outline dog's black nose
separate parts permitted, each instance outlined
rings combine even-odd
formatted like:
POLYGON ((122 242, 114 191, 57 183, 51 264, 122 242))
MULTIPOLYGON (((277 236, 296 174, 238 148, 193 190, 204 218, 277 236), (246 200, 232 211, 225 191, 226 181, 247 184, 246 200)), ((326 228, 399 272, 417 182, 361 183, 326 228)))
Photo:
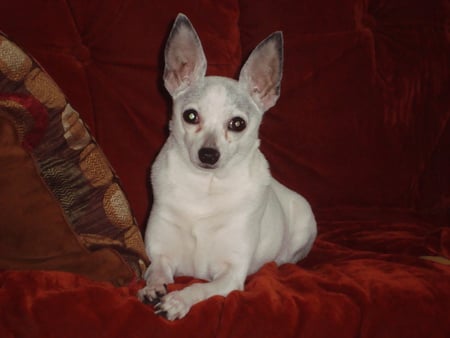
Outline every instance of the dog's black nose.
POLYGON ((218 160, 220 156, 220 152, 217 150, 213 148, 201 148, 198 153, 199 158, 202 163, 209 165, 214 165, 218 160))

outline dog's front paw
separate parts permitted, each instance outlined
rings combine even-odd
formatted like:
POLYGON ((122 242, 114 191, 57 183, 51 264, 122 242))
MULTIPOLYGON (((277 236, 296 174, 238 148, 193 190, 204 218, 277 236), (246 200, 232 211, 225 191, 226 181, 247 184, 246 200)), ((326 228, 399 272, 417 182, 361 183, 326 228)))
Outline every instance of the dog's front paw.
POLYGON ((165 284, 158 285, 160 284, 156 285, 148 285, 138 291, 137 296, 140 301, 146 304, 155 305, 161 302, 161 300, 167 293, 167 285, 165 284))
POLYGON ((163 316, 169 320, 181 319, 187 314, 191 306, 183 297, 181 292, 177 291, 173 291, 162 298, 160 302, 155 305, 155 313, 163 316))

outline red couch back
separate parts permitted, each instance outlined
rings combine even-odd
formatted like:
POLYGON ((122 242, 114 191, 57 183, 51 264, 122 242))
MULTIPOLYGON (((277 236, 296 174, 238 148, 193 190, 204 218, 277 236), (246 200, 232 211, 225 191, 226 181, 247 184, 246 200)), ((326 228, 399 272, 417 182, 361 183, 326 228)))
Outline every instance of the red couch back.
POLYGON ((220 2, 211 0, 182 1, 168 0, 161 2, 131 0, 125 1, 60 0, 48 2, 26 0, 0 3, 0 29, 35 57, 62 88, 70 101, 90 127, 121 179, 140 224, 144 225, 151 202, 148 175, 151 163, 165 139, 170 111, 170 100, 162 85, 163 47, 173 20, 179 11, 187 14, 200 35, 209 64, 208 74, 236 76, 243 60, 257 43, 275 30, 282 30, 285 38, 285 63, 281 97, 277 105, 265 115, 261 129, 262 148, 270 162, 273 174, 284 183, 307 197, 316 210, 327 208, 415 208, 436 214, 445 213, 450 207, 450 82, 450 35, 445 25, 448 18, 444 1, 401 0, 389 1, 346 0, 337 2, 326 0, 293 0, 271 1, 229 0, 220 2))

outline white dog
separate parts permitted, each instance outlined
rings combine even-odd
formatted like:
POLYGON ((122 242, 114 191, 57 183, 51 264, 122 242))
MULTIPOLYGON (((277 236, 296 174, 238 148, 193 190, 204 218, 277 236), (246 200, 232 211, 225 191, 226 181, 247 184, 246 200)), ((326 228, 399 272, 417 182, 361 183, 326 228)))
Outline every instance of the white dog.
POLYGON ((164 84, 173 99, 173 113, 170 123, 170 135, 153 165, 151 176, 154 194, 154 200, 145 235, 146 249, 152 262, 145 274, 147 285, 138 292, 138 297, 155 305, 156 312, 171 320, 184 317, 193 305, 214 295, 225 296, 234 290, 243 290, 247 275, 255 272, 265 263, 274 261, 278 264, 293 263, 306 256, 312 247, 317 231, 315 219, 308 202, 304 198, 280 184, 270 174, 267 161, 259 149, 258 129, 264 112, 275 104, 279 96, 282 73, 282 32, 275 32, 257 46, 241 70, 239 81, 218 76, 206 76, 206 60, 199 38, 186 16, 178 14, 165 48, 164 84), (166 284, 173 283, 173 277, 182 275, 193 276, 210 282, 193 284, 180 291, 167 292, 166 284))

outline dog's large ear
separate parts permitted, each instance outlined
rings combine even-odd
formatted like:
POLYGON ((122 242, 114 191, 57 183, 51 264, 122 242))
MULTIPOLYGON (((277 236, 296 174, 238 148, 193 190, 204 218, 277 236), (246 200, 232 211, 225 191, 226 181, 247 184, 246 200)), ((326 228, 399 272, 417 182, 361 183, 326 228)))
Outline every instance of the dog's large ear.
POLYGON ((174 23, 165 47, 165 58, 164 81, 165 87, 172 96, 175 96, 196 81, 205 76, 206 70, 206 60, 201 43, 197 34, 189 20, 185 15, 180 13, 177 17, 174 23))
POLYGON ((280 94, 280 87, 282 75, 283 61, 283 37, 282 32, 275 32, 264 40, 253 50, 248 59, 242 68, 239 78, 239 82, 246 87, 253 99, 263 112, 274 106, 280 94))

